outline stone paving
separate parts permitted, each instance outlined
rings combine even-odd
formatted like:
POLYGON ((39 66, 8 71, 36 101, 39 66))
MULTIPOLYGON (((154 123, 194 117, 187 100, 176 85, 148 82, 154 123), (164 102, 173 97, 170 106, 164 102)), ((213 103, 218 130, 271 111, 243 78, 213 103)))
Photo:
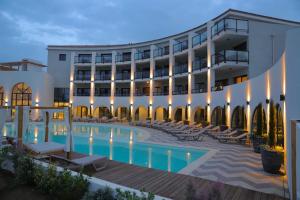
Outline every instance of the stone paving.
POLYGON ((204 140, 200 142, 194 141, 178 141, 177 138, 171 135, 155 129, 143 128, 148 130, 152 134, 145 140, 151 142, 174 144, 184 146, 191 146, 215 149, 218 152, 194 170, 189 173, 189 175, 195 176, 210 180, 217 181, 235 186, 239 186, 257 191, 274 194, 286 197, 288 197, 288 193, 286 176, 274 175, 264 172, 262 167, 260 154, 254 153, 252 147, 243 145, 229 144, 223 144, 208 136, 205 136, 204 140))

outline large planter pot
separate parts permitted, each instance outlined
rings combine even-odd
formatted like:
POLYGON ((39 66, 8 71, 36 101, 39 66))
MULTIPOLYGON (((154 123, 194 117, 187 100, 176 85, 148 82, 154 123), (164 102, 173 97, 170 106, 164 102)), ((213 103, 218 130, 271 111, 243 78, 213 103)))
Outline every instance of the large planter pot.
POLYGON ((261 151, 261 145, 265 144, 265 139, 262 137, 256 137, 252 139, 253 147, 254 152, 256 153, 260 153, 261 151))
POLYGON ((276 151, 269 149, 262 148, 261 151, 261 157, 264 171, 269 172, 267 173, 277 174, 279 171, 283 162, 284 153, 280 151, 276 151))

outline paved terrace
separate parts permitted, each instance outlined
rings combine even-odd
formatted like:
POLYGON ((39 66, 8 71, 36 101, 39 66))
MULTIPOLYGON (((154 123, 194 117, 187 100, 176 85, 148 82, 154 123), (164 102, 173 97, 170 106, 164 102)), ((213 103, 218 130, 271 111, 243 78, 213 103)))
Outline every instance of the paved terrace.
POLYGON ((254 153, 252 147, 242 145, 230 144, 223 144, 206 135, 202 142, 188 141, 178 141, 177 138, 164 132, 155 129, 143 128, 146 129, 153 134, 145 141, 153 142, 171 144, 175 144, 183 146, 191 146, 215 149, 218 150, 216 154, 190 173, 189 175, 209 180, 216 181, 257 191, 267 193, 288 197, 288 193, 286 176, 274 175, 264 172, 262 166, 260 154, 254 153))

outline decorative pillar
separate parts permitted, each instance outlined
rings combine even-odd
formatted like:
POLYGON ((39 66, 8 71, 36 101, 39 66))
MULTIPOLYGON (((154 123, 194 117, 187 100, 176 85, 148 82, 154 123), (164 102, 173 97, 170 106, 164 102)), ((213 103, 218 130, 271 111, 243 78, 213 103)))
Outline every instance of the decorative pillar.
POLYGON ((154 54, 155 46, 153 45, 151 45, 150 50, 151 54, 150 59, 150 83, 149 81, 150 86, 149 93, 150 91, 149 98, 149 107, 150 109, 149 118, 151 118, 151 122, 153 122, 154 118, 153 120, 153 111, 152 107, 153 101, 153 85, 154 71, 155 65, 154 54))
MULTIPOLYGON (((135 61, 135 57, 136 49, 132 49, 131 54, 131 68, 130 85, 130 99, 129 101, 130 105, 132 105, 134 104, 134 99, 135 89, 135 85, 134 78, 136 67, 135 61)), ((131 116, 134 117, 132 112, 133 108, 129 111, 131 112, 131 116)), ((132 107, 134 106, 132 106, 130 106, 132 107)))
POLYGON ((70 73, 70 90, 69 99, 69 103, 72 104, 73 102, 74 86, 74 72, 75 68, 74 64, 75 58, 75 52, 71 52, 71 58, 70 73))
POLYGON ((116 55, 117 55, 116 51, 113 51, 112 54, 112 60, 111 77, 111 90, 110 103, 110 107, 112 116, 114 116, 114 109, 113 109, 115 94, 115 82, 116 66, 116 55))
POLYGON ((169 111, 169 119, 172 119, 172 111, 173 95, 172 97, 174 83, 173 76, 173 69, 175 61, 173 50, 173 46, 175 43, 175 42, 172 38, 169 42, 169 97, 168 101, 169 107, 168 105, 169 111))
POLYGON ((194 33, 190 33, 188 36, 188 87, 187 104, 188 104, 187 109, 188 109, 187 114, 187 119, 185 120, 191 121, 191 111, 190 106, 192 102, 192 93, 193 81, 192 68, 194 57, 194 52, 192 46, 192 39, 195 34, 194 33))
POLYGON ((95 86, 94 79, 95 81, 96 61, 96 52, 92 52, 92 59, 91 72, 91 76, 90 93, 90 115, 92 118, 93 114, 93 110, 94 100, 95 86))

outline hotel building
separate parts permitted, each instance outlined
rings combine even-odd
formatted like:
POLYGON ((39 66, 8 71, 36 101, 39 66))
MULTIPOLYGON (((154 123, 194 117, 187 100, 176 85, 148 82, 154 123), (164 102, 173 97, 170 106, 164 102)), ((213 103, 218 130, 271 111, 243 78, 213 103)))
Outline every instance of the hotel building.
MULTIPOLYGON (((111 115, 120 119, 129 117, 135 120, 161 120, 168 119, 180 121, 193 122, 206 121, 216 125, 226 125, 232 128, 244 129, 250 133, 256 130, 256 113, 258 105, 262 105, 265 119, 265 129, 268 130, 270 101, 274 101, 277 111, 278 135, 277 145, 283 146, 286 150, 288 178, 292 177, 291 150, 291 132, 290 127, 291 119, 300 119, 300 86, 299 82, 300 66, 299 50, 300 42, 300 23, 230 9, 208 22, 190 30, 174 35, 150 41, 117 45, 48 45, 48 71, 6 71, 0 73, 0 96, 2 105, 20 105, 20 101, 16 100, 13 93, 15 85, 20 82, 31 89, 27 104, 44 106, 55 105, 72 105, 74 117, 101 117, 111 115)), ((289 178, 289 186, 293 180, 289 178)))

